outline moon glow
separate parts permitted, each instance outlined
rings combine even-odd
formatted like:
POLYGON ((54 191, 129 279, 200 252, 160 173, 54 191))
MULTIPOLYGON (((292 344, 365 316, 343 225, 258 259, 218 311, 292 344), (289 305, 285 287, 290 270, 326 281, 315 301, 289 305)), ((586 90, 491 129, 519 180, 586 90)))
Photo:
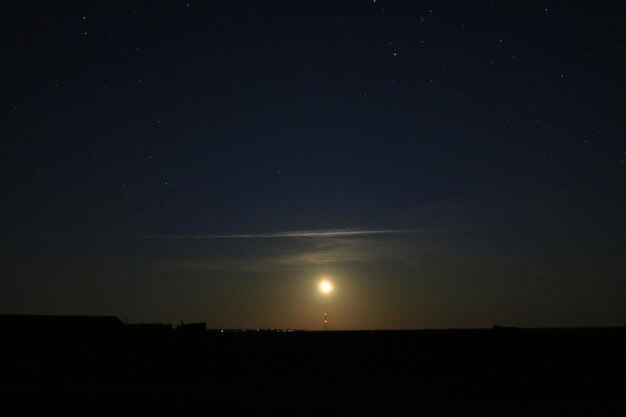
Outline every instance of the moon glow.
POLYGON ((321 292, 326 294, 330 293, 333 289, 333 286, 331 282, 325 279, 321 281, 319 285, 319 288, 321 292))

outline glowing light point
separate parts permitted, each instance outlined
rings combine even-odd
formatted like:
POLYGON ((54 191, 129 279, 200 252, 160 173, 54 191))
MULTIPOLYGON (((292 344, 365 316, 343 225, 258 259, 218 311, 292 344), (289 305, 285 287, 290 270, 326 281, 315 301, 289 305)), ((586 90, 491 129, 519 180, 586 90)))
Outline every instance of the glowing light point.
POLYGON ((319 288, 321 292, 326 294, 330 293, 333 289, 333 288, 332 284, 328 281, 326 280, 320 281, 319 288))

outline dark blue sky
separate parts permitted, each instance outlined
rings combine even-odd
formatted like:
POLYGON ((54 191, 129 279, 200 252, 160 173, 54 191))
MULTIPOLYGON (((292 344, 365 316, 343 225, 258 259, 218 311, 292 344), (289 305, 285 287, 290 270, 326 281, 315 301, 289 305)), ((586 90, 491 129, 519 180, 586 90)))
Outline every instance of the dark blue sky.
POLYGON ((620 1, 586 2, 539 1, 521 2, 395 2, 379 0, 347 2, 89 2, 8 2, 2 6, 3 47, 1 113, 0 304, 3 313, 115 314, 133 321, 205 320, 211 327, 320 327, 320 310, 329 310, 336 328, 383 328, 511 325, 625 325, 626 177, 626 5, 620 1), (314 285, 323 274, 333 279, 337 290, 331 300, 321 300, 314 285))

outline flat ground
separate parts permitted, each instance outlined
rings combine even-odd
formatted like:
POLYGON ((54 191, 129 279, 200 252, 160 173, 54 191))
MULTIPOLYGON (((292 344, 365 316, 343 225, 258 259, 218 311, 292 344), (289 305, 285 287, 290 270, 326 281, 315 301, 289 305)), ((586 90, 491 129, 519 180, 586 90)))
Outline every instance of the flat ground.
POLYGON ((208 414, 374 415, 626 415, 626 329, 573 329, 529 330, 505 329, 501 330, 437 330, 415 331, 253 333, 210 332, 200 336, 120 334, 114 337, 41 337, 31 334, 28 338, 12 337, 4 341, 0 358, 3 403, 5 407, 39 405, 83 408, 89 410, 104 408, 138 407, 152 409, 199 407, 208 414))

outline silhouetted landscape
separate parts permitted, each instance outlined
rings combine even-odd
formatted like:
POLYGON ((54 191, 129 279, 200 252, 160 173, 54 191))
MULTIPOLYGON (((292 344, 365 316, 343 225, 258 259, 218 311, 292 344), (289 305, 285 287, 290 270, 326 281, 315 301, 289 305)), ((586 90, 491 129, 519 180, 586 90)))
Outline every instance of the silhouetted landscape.
POLYGON ((521 329, 495 326, 491 329, 383 331, 207 330, 202 323, 175 326, 159 324, 128 325, 113 317, 15 316, 0 316, 3 335, 2 370, 4 404, 17 405, 36 399, 45 403, 92 407, 97 404, 115 407, 140 406, 146 408, 199 406, 229 414, 286 413, 313 415, 464 415, 469 412, 485 415, 624 415, 626 409, 626 328, 521 329))

